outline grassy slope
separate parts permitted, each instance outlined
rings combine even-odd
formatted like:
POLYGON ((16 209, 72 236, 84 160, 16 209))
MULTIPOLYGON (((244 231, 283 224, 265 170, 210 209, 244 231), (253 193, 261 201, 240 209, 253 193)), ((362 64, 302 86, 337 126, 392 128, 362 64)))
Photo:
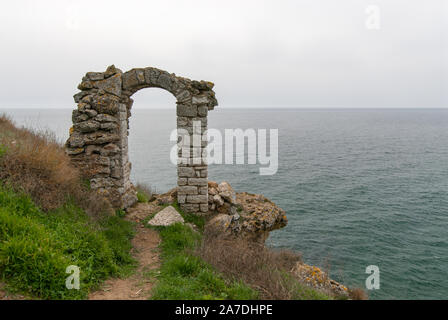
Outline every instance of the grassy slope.
POLYGON ((46 299, 79 299, 86 298, 89 289, 98 285, 100 281, 110 276, 123 274, 134 264, 129 252, 131 247, 130 242, 133 232, 133 228, 131 224, 117 217, 104 218, 100 221, 94 222, 78 207, 69 202, 65 205, 53 211, 45 212, 38 208, 27 195, 15 192, 12 188, 5 186, 0 186, 0 275, 10 288, 25 292, 35 297, 46 299), (65 268, 73 264, 80 268, 80 290, 68 290, 64 284, 68 275, 65 268))
POLYGON ((17 128, 6 116, 0 116, 0 281, 6 282, 8 291, 17 291, 26 294, 32 298, 55 299, 73 299, 86 298, 88 291, 110 276, 116 276, 126 272, 135 264, 130 254, 133 225, 111 214, 110 205, 90 191, 71 164, 63 149, 50 134, 31 132, 23 128, 17 128), (80 268, 80 290, 67 290, 65 283, 67 277, 66 268, 73 264, 80 268))

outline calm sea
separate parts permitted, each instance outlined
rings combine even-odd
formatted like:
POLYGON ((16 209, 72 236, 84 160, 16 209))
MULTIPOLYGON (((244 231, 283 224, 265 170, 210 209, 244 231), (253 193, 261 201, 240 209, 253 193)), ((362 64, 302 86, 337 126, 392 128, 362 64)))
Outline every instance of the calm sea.
MULTIPOLYGON (((291 110, 241 109, 228 109, 217 107, 209 116, 209 127, 220 129, 230 128, 279 129, 279 166, 277 174, 270 176, 259 176, 259 165, 212 165, 209 170, 209 178, 218 181, 228 180, 236 190, 264 194, 286 210, 289 222, 286 228, 273 232, 268 241, 270 246, 291 248, 302 252, 305 262, 328 268, 334 278, 352 286, 365 287, 366 266, 375 265, 380 268, 380 290, 369 291, 370 297, 376 299, 448 299, 448 109, 421 110, 415 109, 404 110, 302 109, 291 110)), ((167 190, 176 185, 176 168, 169 162, 169 153, 174 144, 168 139, 176 123, 174 110, 163 110, 134 109, 130 125, 130 157, 133 164, 132 176, 134 181, 149 184, 159 192, 167 190)), ((4 109, 18 124, 39 129, 51 129, 62 142, 68 137, 68 129, 71 125, 71 110, 10 110, 4 109)))

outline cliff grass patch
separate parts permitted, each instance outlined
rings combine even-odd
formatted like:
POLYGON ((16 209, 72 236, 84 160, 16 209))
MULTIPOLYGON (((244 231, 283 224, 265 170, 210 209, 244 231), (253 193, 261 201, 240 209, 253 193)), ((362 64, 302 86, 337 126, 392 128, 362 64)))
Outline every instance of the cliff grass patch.
POLYGON ((257 298, 257 292, 239 281, 227 280, 212 267, 198 256, 193 253, 200 243, 202 235, 198 232, 192 230, 192 228, 183 224, 177 223, 170 226, 157 228, 162 239, 160 246, 161 250, 162 266, 156 276, 158 281, 153 291, 152 299, 184 299, 188 300, 219 299, 253 299, 257 298))
POLYGON ((96 287, 103 280, 111 276, 119 276, 130 271, 134 262, 130 254, 131 245, 130 240, 133 235, 133 225, 115 216, 105 218, 100 221, 92 221, 81 208, 69 202, 54 210, 45 212, 35 205, 30 197, 23 193, 18 193, 8 186, 0 185, 0 276, 12 289, 29 294, 34 297, 44 299, 85 299, 90 288, 96 287), (72 264, 80 268, 80 290, 68 290, 64 284, 68 275, 65 269, 72 264))
POLYGON ((145 184, 141 183, 137 183, 136 187, 137 193, 137 198, 138 202, 142 203, 146 203, 152 201, 154 198, 153 188, 145 184))

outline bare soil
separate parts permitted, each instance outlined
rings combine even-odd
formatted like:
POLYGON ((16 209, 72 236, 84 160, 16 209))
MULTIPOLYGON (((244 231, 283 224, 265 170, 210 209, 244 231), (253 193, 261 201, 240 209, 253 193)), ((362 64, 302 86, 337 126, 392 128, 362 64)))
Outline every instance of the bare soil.
POLYGON ((152 203, 138 203, 135 207, 130 209, 125 219, 137 222, 136 234, 132 242, 133 246, 132 253, 134 257, 138 262, 138 267, 132 275, 126 278, 117 278, 106 280, 100 289, 89 294, 88 300, 148 300, 151 296, 151 290, 156 281, 154 274, 160 265, 159 250, 160 238, 158 232, 152 229, 145 228, 142 223, 146 217, 159 210, 161 207, 152 203))
POLYGON ((5 289, 5 284, 1 282, 0 283, 0 300, 26 300, 27 298, 26 296, 18 294, 7 292, 9 291, 5 289))

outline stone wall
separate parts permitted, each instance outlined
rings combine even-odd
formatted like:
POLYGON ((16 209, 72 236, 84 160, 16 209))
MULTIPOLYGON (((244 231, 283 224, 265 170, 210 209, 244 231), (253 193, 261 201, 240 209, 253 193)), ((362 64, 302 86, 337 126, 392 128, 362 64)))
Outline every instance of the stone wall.
POLYGON ((207 128, 207 113, 218 104, 213 89, 213 83, 204 81, 194 81, 151 67, 133 69, 124 73, 113 65, 104 72, 88 72, 77 88, 81 91, 73 96, 78 107, 72 113, 73 125, 70 129, 70 136, 66 143, 66 151, 74 163, 90 182, 91 188, 107 197, 116 208, 128 208, 137 201, 136 191, 130 180, 131 163, 128 158, 129 119, 133 102, 131 96, 140 89, 154 87, 165 89, 176 97, 178 140, 178 201, 182 209, 187 212, 204 213, 208 211, 207 163, 206 152, 207 141, 200 141, 199 145, 191 145, 193 137, 187 140, 181 132, 202 134, 207 128), (195 127, 193 123, 201 125, 195 127))

